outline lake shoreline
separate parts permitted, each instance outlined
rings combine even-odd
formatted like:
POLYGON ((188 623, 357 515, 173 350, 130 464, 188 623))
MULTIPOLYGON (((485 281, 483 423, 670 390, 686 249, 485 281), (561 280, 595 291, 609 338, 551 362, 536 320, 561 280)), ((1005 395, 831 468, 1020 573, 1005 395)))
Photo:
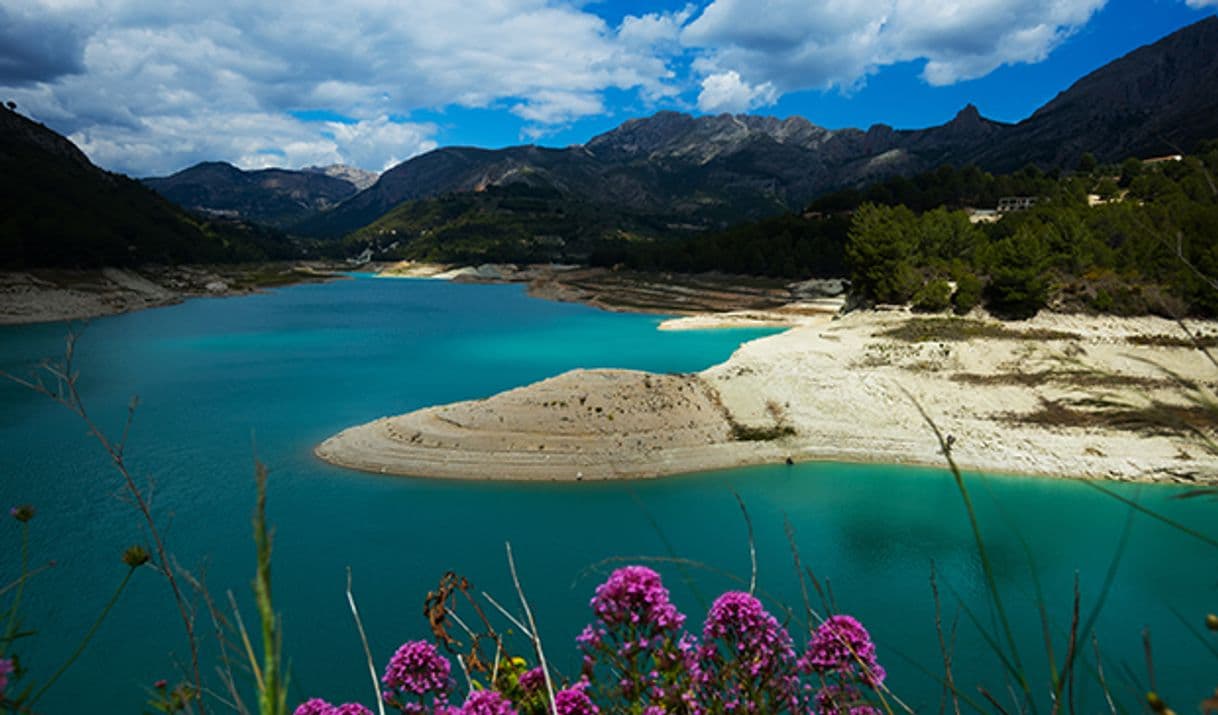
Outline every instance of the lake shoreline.
POLYGON ((145 266, 134 268, 67 269, 47 268, 0 271, 0 325, 12 325, 80 321, 178 304, 191 299, 241 296, 287 285, 341 279, 334 264, 295 261, 223 265, 145 266))
MULTIPOLYGON (((938 442, 919 410, 919 404, 952 443, 953 459, 965 471, 1197 485, 1218 484, 1218 458, 1187 434, 1153 422, 1154 414, 1213 418, 1190 413, 1189 395, 1173 375, 1192 382, 1196 397, 1211 396, 1218 372, 1201 352, 1188 346, 1179 325, 1159 318, 1116 318, 1050 314, 1012 324, 978 317, 958 320, 915 316, 899 311, 859 311, 840 316, 770 314, 774 321, 790 320, 791 330, 743 344, 729 360, 694 375, 671 376, 618 370, 578 370, 481 400, 436 406, 350 428, 318 445, 316 453, 323 461, 368 472, 435 478, 564 481, 650 478, 751 465, 819 461, 947 466, 938 442)), ((1218 325, 1200 322, 1192 327, 1208 335, 1218 333, 1218 325)), ((716 316, 706 316, 685 327, 715 326, 716 316)))

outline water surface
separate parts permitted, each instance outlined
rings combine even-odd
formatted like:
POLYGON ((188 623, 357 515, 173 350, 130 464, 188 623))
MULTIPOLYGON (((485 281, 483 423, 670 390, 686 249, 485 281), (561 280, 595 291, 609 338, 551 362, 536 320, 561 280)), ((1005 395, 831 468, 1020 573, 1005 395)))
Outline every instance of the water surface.
MULTIPOLYGON (((756 530, 760 587, 770 608, 794 607, 796 630, 804 610, 783 523, 793 527, 802 559, 824 581, 840 609, 858 615, 873 630, 894 689, 919 710, 937 709, 941 672, 929 578, 932 561, 937 569, 947 628, 959 612, 956 679, 1005 692, 997 663, 967 613, 992 627, 980 566, 957 489, 943 470, 828 464, 762 467, 619 484, 515 484, 435 481, 356 474, 321 463, 310 454, 315 443, 352 424, 436 403, 481 397, 578 367, 615 367, 677 372, 698 370, 726 359, 738 344, 768 331, 660 332, 656 316, 625 315, 527 298, 519 286, 472 286, 430 281, 360 279, 325 285, 296 286, 257 296, 206 300, 93 321, 77 343, 82 392, 95 418, 110 432, 120 431, 131 395, 141 398, 127 451, 135 473, 154 481, 154 502, 179 562, 202 574, 216 596, 232 589, 252 620, 248 591, 253 561, 250 525, 254 455, 271 469, 271 516, 276 528, 275 587, 292 667, 293 698, 370 699, 365 665, 343 594, 348 565, 379 665, 402 640, 426 636, 421 601, 445 570, 456 570, 506 602, 513 596, 502 548, 510 540, 552 658, 569 671, 575 662, 571 640, 588 618, 586 599, 617 558, 680 556, 691 564, 655 563, 695 625, 711 598, 749 574, 747 534, 734 493, 746 501, 756 530)), ((1037 578, 1048 602, 1058 658, 1064 653, 1074 575, 1078 573, 1085 618, 1116 556, 1115 581, 1096 626, 1107 675, 1127 701, 1146 686, 1140 632, 1148 626, 1154 640, 1159 686, 1188 708, 1212 688, 1213 659, 1172 611, 1197 621, 1218 604, 1218 551, 1141 515, 1079 482, 972 476, 969 481, 1025 664, 1039 677, 1044 650, 1035 598, 1037 578)), ((122 577, 121 550, 146 538, 104 455, 67 411, 13 385, 0 385, 0 502, 35 504, 33 558, 57 563, 28 590, 28 624, 40 631, 27 648, 27 665, 43 674, 58 665, 122 577)), ((83 658, 45 702, 47 712, 78 711, 83 692, 112 712, 137 712, 152 681, 175 677, 173 658, 185 660, 186 648, 166 586, 151 572, 142 573, 83 658)), ((0 368, 14 372, 62 351, 63 324, 0 329, 0 368)), ((1214 502, 1181 502, 1173 489, 1125 486, 1120 492, 1210 533, 1214 502)), ((16 525, 6 520, 0 570, 5 581, 16 572, 16 525)), ((1086 712, 1101 704, 1091 687, 1086 712)))

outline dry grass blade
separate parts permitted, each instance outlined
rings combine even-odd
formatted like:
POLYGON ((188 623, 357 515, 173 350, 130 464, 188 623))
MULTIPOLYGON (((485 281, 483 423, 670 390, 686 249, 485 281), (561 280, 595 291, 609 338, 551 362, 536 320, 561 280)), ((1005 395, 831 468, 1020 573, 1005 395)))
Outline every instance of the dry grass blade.
MULTIPOLYGON (((930 584, 933 596, 935 611, 935 626, 944 665, 944 689, 942 694, 940 711, 943 712, 946 708, 946 701, 950 694, 952 704, 955 715, 961 715, 959 700, 957 696, 952 667, 953 653, 944 636, 942 619, 941 600, 936 579, 936 567, 932 560, 930 575, 930 584)), ((954 619, 952 629, 953 643, 958 616, 954 619)))
POLYGON ((467 666, 463 654, 457 654, 456 658, 467 683, 467 696, 473 692, 475 688, 467 666))
POLYGON ((1076 670, 1074 666, 1079 632, 1079 617, 1080 595, 1079 578, 1076 571, 1074 582, 1074 592, 1071 627, 1069 636, 1066 663, 1066 676, 1068 683, 1068 702, 1071 715, 1075 712, 1074 701, 1075 703, 1074 686, 1075 678, 1074 674, 1076 670))
POLYGON ((505 546, 510 572, 530 629, 533 635, 532 640, 534 648, 544 675, 552 714, 558 715, 554 686, 533 615, 526 598, 518 575, 511 548, 510 542, 506 542, 505 546))
POLYGON ((1112 715, 1117 715, 1117 707, 1112 695, 1111 690, 1107 682, 1103 668, 1100 648, 1097 635, 1092 633, 1092 643, 1095 660, 1097 678, 1105 697, 1106 702, 1112 715))
POLYGON ((26 573, 0 588, 0 596, 15 588, 21 587, 35 576, 56 567, 56 563, 52 561, 30 570, 26 573))
POLYGON ((181 568, 180 570, 184 579, 202 600, 212 621, 215 636, 219 649, 220 664, 216 666, 216 671, 228 695, 227 707, 241 715, 248 715, 249 711, 240 694, 233 668, 233 662, 229 654, 237 649, 227 636, 227 631, 232 628, 213 598, 202 576, 198 578, 181 568))
POLYGON ((352 582, 352 569, 348 565, 347 572, 346 597, 360 637, 374 689, 379 715, 385 715, 384 704, 379 680, 377 676, 374 661, 370 649, 369 644, 353 593, 352 582))
POLYGON ((491 596, 487 592, 482 592, 482 596, 520 631, 529 641, 533 640, 533 635, 529 628, 522 623, 505 608, 501 605, 491 596))
POLYGON ((255 684, 260 693, 265 687, 262 672, 255 654, 247 629, 244 624, 240 611, 232 591, 228 591, 227 594, 237 627, 238 633, 255 680, 255 684))
MULTIPOLYGON (((679 558, 675 548, 660 524, 634 489, 630 488, 629 493, 633 503, 648 522, 660 540, 669 556, 675 559, 679 558)), ((684 565, 678 563, 677 568, 684 583, 703 611, 709 609, 709 602, 699 588, 697 581, 684 565)))
POLYGON ((739 494, 733 491, 733 495, 736 499, 739 505, 747 527, 748 543, 751 567, 751 573, 750 584, 748 593, 753 596, 756 592, 757 574, 757 559, 755 543, 755 536, 753 524, 744 501, 739 494))
POLYGON ((1218 540, 1146 507, 1137 502, 1127 498, 1097 483, 1093 480, 1083 480, 1079 482, 1125 504, 1135 510, 1159 521, 1177 530, 1218 549, 1218 540))
POLYGON ((1189 619, 1184 616, 1181 612, 1174 607, 1171 607, 1171 612, 1190 633, 1216 658, 1218 658, 1218 645, 1210 638, 1189 619))
POLYGON ((801 556, 796 542, 794 528, 788 517, 784 514, 784 532, 787 538, 793 559, 795 573, 801 589, 801 595, 805 610, 806 623, 810 632, 812 630, 813 618, 813 610, 811 605, 807 582, 801 562, 801 556))
POLYGON ((913 404, 933 433, 947 462, 965 506, 974 541, 977 547, 990 598, 1002 627, 1010 653, 1011 673, 1017 679, 1027 701, 1034 712, 1035 708, 1030 685, 1024 672, 1015 638, 998 588, 993 566, 986 548, 972 500, 962 475, 951 454, 951 446, 937 425, 914 396, 903 387, 899 388, 913 404))
POLYGON ((1152 692, 1158 690, 1156 681, 1151 640, 1150 628, 1144 627, 1141 633, 1143 648, 1144 658, 1148 676, 1149 687, 1152 692))
POLYGON ((1007 711, 986 688, 982 686, 978 686, 978 690, 981 694, 990 704, 995 710, 997 712, 1003 715, 1010 715, 1007 711))

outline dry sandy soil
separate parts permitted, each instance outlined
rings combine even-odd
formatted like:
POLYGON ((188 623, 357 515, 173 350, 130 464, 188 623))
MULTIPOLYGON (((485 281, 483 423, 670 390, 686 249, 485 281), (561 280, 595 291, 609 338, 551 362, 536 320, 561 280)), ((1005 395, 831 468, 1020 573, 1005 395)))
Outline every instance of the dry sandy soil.
POLYGON ((0 325, 82 320, 174 304, 193 297, 243 295, 268 286, 329 279, 333 276, 327 269, 310 265, 269 263, 207 267, 201 266, 145 267, 138 269, 105 268, 89 270, 41 269, 19 272, 0 272, 0 325))
MULTIPOLYGON (((786 332, 746 343, 726 362, 694 375, 660 375, 618 370, 575 371, 486 399, 430 408, 353 427, 320 444, 316 454, 332 463, 372 472, 453 478, 570 480, 650 477, 759 463, 814 460, 837 460, 944 465, 944 452, 918 405, 951 443, 952 455, 963 468, 995 472, 1213 484, 1218 478, 1218 459, 1195 433, 1212 434, 1214 416, 1195 402, 1212 398, 1218 367, 1190 343, 1179 324, 1156 318, 1119 319, 1045 314, 1031 321, 1003 323, 987 319, 920 318, 901 312, 857 312, 835 317, 807 304, 780 311, 759 311, 681 319, 666 328, 782 322, 794 326, 786 332)), ((1195 324, 1194 331, 1218 335, 1218 324, 1195 324)))

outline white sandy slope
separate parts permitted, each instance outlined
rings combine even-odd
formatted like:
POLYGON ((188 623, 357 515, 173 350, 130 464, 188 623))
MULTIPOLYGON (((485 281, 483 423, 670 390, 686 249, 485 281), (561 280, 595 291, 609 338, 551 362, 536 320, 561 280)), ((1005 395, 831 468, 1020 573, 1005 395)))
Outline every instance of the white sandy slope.
POLYGON ((728 361, 695 375, 664 376, 621 370, 576 371, 483 400, 430 408, 353 427, 325 441, 315 452, 331 463, 378 473, 452 478, 569 480, 649 477, 787 460, 831 460, 944 465, 944 454, 916 404, 953 440, 952 455, 963 468, 994 472, 1157 481, 1214 482, 1218 463, 1194 438, 1104 427, 1043 426, 1020 421, 1048 401, 1067 406, 1100 396, 1141 407, 1153 401, 1186 405, 1186 392, 1165 370, 1206 385, 1218 381, 1218 367, 1193 348, 1140 346, 1128 342, 1132 335, 1184 336, 1177 324, 1156 318, 1125 319, 1051 315, 1005 326, 1016 331, 1048 329, 1072 334, 1065 339, 990 338, 961 341, 915 342, 877 335, 911 319, 906 313, 856 313, 839 318, 802 314, 786 321, 799 327, 743 345, 728 361))

